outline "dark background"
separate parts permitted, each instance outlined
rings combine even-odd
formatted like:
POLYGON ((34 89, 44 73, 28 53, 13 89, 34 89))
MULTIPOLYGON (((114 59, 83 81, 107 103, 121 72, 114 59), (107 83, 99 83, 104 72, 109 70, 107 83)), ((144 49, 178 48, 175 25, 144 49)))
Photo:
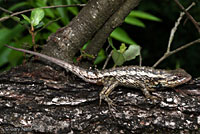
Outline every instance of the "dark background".
MULTIPOLYGON (((162 22, 158 22, 144 21, 146 25, 146 29, 135 27, 131 28, 128 26, 123 26, 129 30, 130 34, 138 44, 142 46, 143 65, 151 66, 163 55, 166 50, 168 43, 170 32, 180 14, 180 10, 177 6, 173 0, 163 0, 162 2, 158 0, 149 0, 147 1, 143 0, 137 9, 151 13, 158 17, 162 19, 162 22)), ((168 68, 173 69, 177 67, 183 68, 195 77, 198 77, 200 74, 199 70, 200 66, 200 44, 196 44, 173 55, 169 57, 159 64, 157 68, 168 68)), ((186 20, 185 15, 175 34, 174 40, 172 44, 171 50, 173 50, 180 46, 190 42, 199 38, 199 34, 190 20, 186 20)), ((199 12, 200 14, 200 2, 194 1, 198 4, 189 11, 196 20, 198 22, 200 19, 199 12)), ((186 1, 182 0, 181 2, 186 8, 190 5, 192 1, 186 1)))
MULTIPOLYGON (((130 36, 136 43, 142 47, 143 65, 147 66, 151 66, 163 55, 166 50, 171 29, 173 28, 174 24, 179 16, 180 10, 173 0, 143 0, 140 4, 135 10, 141 10, 152 14, 162 19, 162 22, 156 22, 145 20, 141 20, 145 23, 146 27, 144 28, 133 26, 127 24, 123 24, 122 26, 130 36)), ((199 55, 200 49, 200 44, 196 44, 173 55, 166 59, 160 64, 159 64, 157 68, 174 69, 179 67, 184 69, 194 77, 198 77, 200 74, 199 70, 200 66, 200 53, 199 55)), ((185 15, 179 26, 174 38, 171 49, 173 50, 180 46, 190 42, 199 38, 199 34, 190 20, 187 20, 185 15)), ((196 21, 200 21, 200 2, 197 0, 193 0, 197 5, 195 6, 189 11, 196 21)), ((12 65, 11 61, 0 66, 0 70, 3 71, 9 69, 10 67, 21 63, 23 58, 22 55, 20 57, 16 57, 17 59, 13 61, 17 63, 12 65)), ((49 30, 44 30, 42 34, 38 36, 37 44, 44 44, 47 37, 53 32, 49 30)), ((23 1, 11 0, 1 0, 0 3, 1 6, 7 9, 12 6, 23 1)), ((15 24, 17 23, 10 19, 0 23, 0 29, 6 27, 12 29, 15 24)), ((38 6, 33 4, 35 2, 30 0, 30 6, 21 7, 14 12, 19 11, 26 9, 32 8, 38 6)), ((180 0, 180 1, 184 6, 186 8, 191 4, 192 0, 188 1, 180 0)), ((27 36, 29 33, 25 30, 19 34, 22 36, 27 36)), ((62 21, 56 22, 62 27, 67 24, 62 21)), ((68 17, 71 19, 75 16, 68 13, 68 17)), ((49 2, 53 4, 53 1, 53 0, 49 2)), ((0 57, 1 61, 4 58, 0 57)), ((85 1, 81 1, 82 4, 85 1)), ((2 12, 0 12, 2 18, 2 12)), ((0 52, 3 53, 3 49, 0 52)), ((136 64, 133 61, 131 63, 136 64)))

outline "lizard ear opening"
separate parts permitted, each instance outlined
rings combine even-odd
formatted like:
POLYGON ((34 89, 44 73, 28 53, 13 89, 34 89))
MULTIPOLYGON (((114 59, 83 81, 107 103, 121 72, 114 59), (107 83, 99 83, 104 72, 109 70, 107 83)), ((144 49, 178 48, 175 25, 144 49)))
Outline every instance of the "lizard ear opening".
POLYGON ((176 76, 180 78, 181 80, 181 77, 183 81, 184 79, 184 83, 188 81, 192 78, 190 74, 188 74, 185 70, 178 68, 180 69, 173 70, 175 75, 176 76))
POLYGON ((188 74, 185 70, 181 69, 175 69, 177 70, 172 70, 168 72, 174 75, 173 76, 169 76, 167 81, 168 87, 175 87, 179 85, 183 84, 187 82, 192 78, 190 74, 188 74))

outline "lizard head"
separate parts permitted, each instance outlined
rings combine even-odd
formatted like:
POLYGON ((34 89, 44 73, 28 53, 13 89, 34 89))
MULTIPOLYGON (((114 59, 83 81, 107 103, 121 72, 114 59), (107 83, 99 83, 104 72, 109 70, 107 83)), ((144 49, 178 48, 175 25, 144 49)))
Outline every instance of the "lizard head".
POLYGON ((190 74, 188 74, 185 70, 181 69, 175 69, 177 70, 172 70, 166 71, 162 76, 164 77, 160 77, 155 84, 158 87, 175 87, 179 85, 183 84, 187 82, 192 78, 190 74))

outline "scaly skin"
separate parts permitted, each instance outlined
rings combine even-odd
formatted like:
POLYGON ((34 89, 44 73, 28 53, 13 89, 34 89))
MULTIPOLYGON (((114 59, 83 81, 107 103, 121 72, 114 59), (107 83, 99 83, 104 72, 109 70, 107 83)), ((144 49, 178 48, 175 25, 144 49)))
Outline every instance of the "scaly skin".
POLYGON ((6 47, 19 51, 27 53, 43 58, 64 68, 70 71, 87 82, 99 84, 103 84, 105 86, 104 87, 100 93, 100 104, 102 99, 106 101, 109 105, 113 104, 111 99, 108 97, 112 90, 119 85, 129 87, 137 88, 141 89, 146 98, 155 99, 156 99, 156 97, 151 95, 149 91, 156 91, 157 89, 169 87, 175 87, 179 85, 183 84, 187 82, 191 79, 191 75, 186 72, 182 69, 170 70, 155 69, 150 67, 130 66, 122 67, 118 67, 113 69, 97 70, 91 70, 85 69, 55 58, 46 55, 31 51, 23 49, 16 48, 6 45, 5 44, 6 47))

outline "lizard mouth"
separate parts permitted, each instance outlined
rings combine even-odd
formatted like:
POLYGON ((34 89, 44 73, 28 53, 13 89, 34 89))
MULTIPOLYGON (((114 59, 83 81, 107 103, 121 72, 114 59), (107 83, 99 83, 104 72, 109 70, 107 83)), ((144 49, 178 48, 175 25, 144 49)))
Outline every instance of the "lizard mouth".
POLYGON ((167 82, 167 83, 169 86, 167 87, 175 87, 183 84, 191 80, 192 77, 189 75, 183 76, 183 75, 180 77, 178 77, 167 82))

